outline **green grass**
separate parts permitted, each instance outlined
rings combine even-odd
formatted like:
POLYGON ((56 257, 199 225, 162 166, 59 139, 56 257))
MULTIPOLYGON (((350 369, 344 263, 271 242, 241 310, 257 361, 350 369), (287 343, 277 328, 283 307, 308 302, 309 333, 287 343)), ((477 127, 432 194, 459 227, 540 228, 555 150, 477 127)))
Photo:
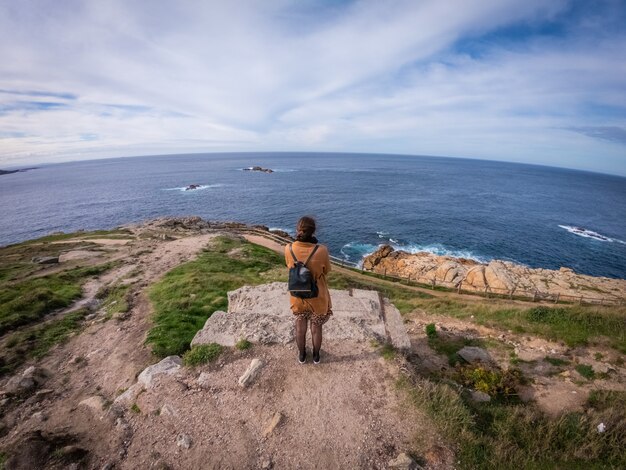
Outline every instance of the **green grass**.
POLYGON ((235 348, 239 350, 246 350, 252 347, 252 343, 246 339, 241 339, 235 344, 235 348))
POLYGON ((286 281, 286 269, 275 269, 284 265, 283 257, 268 249, 237 239, 226 237, 218 237, 199 256, 196 260, 180 265, 169 272, 157 283, 150 288, 149 295, 154 307, 153 326, 148 333, 147 342, 157 356, 179 355, 189 349, 189 344, 198 330, 202 328, 207 318, 216 310, 227 310, 227 293, 244 285, 255 285, 279 280, 286 281), (236 257, 229 256, 228 252, 236 248, 242 249, 236 257))
POLYGON ((195 345, 189 350, 185 352, 182 358, 184 365, 193 367, 213 361, 219 357, 223 350, 222 346, 216 343, 209 343, 211 344, 199 345, 195 345))
POLYGON ((426 335, 429 339, 433 339, 438 337, 438 334, 435 323, 431 323, 426 325, 425 330, 426 335))
POLYGON ((554 366, 562 366, 569 365, 570 361, 563 359, 546 356, 545 359, 547 362, 554 366))
POLYGON ((48 314, 58 309, 66 307, 81 296, 81 287, 88 277, 99 274, 111 268, 111 262, 96 266, 83 268, 77 268, 60 273, 42 277, 28 279, 18 282, 5 284, 0 287, 0 335, 19 327, 39 321, 48 314))
POLYGON ((64 342, 75 332, 81 329, 83 320, 88 311, 87 309, 81 309, 68 314, 59 319, 46 322, 12 334, 7 338, 6 347, 0 360, 0 373, 4 374, 10 372, 29 359, 33 358, 38 359, 46 355, 51 348, 56 345, 64 342))
POLYGON ((589 380, 593 380, 594 379, 596 374, 595 373, 592 367, 592 366, 584 364, 576 364, 575 369, 580 375, 589 380))
POLYGON ((466 346, 481 346, 482 342, 474 339, 461 336, 437 335, 433 337, 428 337, 428 344, 434 351, 447 357, 450 365, 455 365, 462 362, 462 359, 457 354, 459 350, 466 346))
POLYGON ((112 286, 107 286, 102 289, 96 294, 96 298, 101 299, 101 307, 105 310, 107 319, 123 314, 129 311, 131 302, 130 293, 130 285, 117 284, 112 286))
POLYGON ((486 326, 509 329, 516 333, 527 333, 543 337, 555 341, 562 341, 572 347, 590 344, 599 336, 608 338, 609 345, 626 354, 626 307, 583 306, 551 307, 539 306, 530 308, 509 304, 502 301, 490 301, 463 300, 440 298, 432 299, 415 299, 414 305, 430 313, 450 316, 467 320, 473 317, 473 321, 486 326))
POLYGON ((504 401, 484 403, 474 403, 464 400, 455 388, 445 383, 418 378, 414 384, 405 378, 398 383, 407 392, 411 402, 429 415, 439 431, 448 441, 456 446, 457 469, 501 469, 505 468, 534 469, 546 469, 569 468, 583 469, 626 468, 626 455, 623 451, 623 444, 626 440, 626 410, 624 392, 618 397, 597 394, 590 399, 585 412, 568 413, 556 418, 547 417, 532 405, 504 401), (596 426, 601 422, 605 423, 608 430, 604 433, 597 433, 596 426))
POLYGON ((137 404, 138 403, 133 403, 133 404, 130 409, 133 412, 137 414, 140 414, 141 412, 141 410, 137 404))
POLYGON ((399 285, 389 285, 379 280, 374 276, 367 280, 335 271, 331 271, 328 278, 329 287, 335 289, 348 289, 353 288, 370 290, 374 289, 378 291, 385 297, 389 298, 392 303, 396 306, 401 313, 407 313, 412 311, 420 304, 420 300, 434 298, 430 294, 406 288, 405 286, 399 285))

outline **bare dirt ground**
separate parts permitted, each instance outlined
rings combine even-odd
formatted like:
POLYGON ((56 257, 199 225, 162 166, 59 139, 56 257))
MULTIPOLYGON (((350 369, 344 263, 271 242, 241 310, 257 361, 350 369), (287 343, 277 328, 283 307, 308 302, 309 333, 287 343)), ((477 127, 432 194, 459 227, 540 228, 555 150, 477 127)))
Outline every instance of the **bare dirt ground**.
MULTIPOLYGON (((228 350, 214 363, 196 368, 182 368, 174 375, 159 377, 153 387, 140 394, 131 408, 123 410, 110 405, 123 390, 133 385, 140 371, 157 361, 144 344, 152 310, 145 289, 176 265, 193 258, 216 234, 201 234, 172 239, 136 238, 130 242, 98 243, 113 251, 109 255, 123 263, 85 286, 83 299, 71 308, 91 303, 101 287, 124 279, 131 284, 132 307, 125 319, 104 321, 102 313, 90 320, 86 328, 35 365, 48 371, 48 378, 37 392, 22 402, 3 401, 0 446, 15 455, 7 468, 41 468, 45 460, 50 468, 139 469, 147 468, 200 469, 210 468, 385 468, 399 453, 419 450, 421 463, 427 468, 454 468, 454 455, 449 443, 443 443, 427 419, 406 402, 406 395, 394 386, 401 372, 399 361, 384 361, 372 345, 364 343, 324 343, 322 365, 297 364, 294 346, 254 346, 248 351, 228 350), (258 377, 249 388, 239 387, 237 380, 255 357, 266 363, 258 377), (273 431, 264 432, 278 412, 282 418, 273 431), (92 398, 87 405, 80 402, 92 398)), ((493 329, 443 316, 439 318, 417 310, 405 317, 415 359, 426 369, 447 367, 446 360, 429 349, 423 327, 432 321, 444 332, 489 340, 489 351, 502 366, 510 364, 510 351, 527 360, 519 365, 534 381, 527 394, 549 413, 578 408, 593 387, 625 390, 626 369, 615 367, 611 350, 599 348, 568 349, 564 345, 493 329), (593 365, 595 370, 606 370, 606 376, 591 382, 579 377, 573 367, 578 361, 593 365), (556 369, 542 360, 547 355, 566 358, 570 364, 556 369)), ((277 250, 275 244, 261 237, 248 236, 248 240, 277 250)))

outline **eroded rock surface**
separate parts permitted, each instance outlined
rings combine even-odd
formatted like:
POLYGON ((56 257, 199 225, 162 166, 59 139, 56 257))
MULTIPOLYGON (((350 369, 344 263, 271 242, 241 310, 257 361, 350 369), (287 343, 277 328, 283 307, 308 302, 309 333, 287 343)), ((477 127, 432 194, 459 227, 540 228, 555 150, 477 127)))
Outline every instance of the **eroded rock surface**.
MULTIPOLYGON (((197 333, 191 344, 199 344, 218 343, 225 346, 233 346, 241 339, 264 344, 275 343, 286 344, 294 340, 294 328, 293 315, 289 306, 289 294, 285 283, 277 282, 258 286, 246 286, 228 293, 229 301, 228 312, 217 311, 206 322, 204 328, 197 333)), ((374 339, 381 341, 389 340, 395 347, 407 349, 410 345, 399 312, 390 302, 385 301, 384 306, 388 322, 386 326, 380 295, 375 291, 354 289, 349 291, 330 289, 334 315, 324 326, 324 338, 328 340, 344 340, 363 341, 374 339)))
POLYGON ((461 286, 463 290, 517 295, 538 296, 546 295, 574 300, 582 297, 591 301, 605 300, 613 303, 626 300, 626 280, 577 274, 570 268, 555 270, 532 268, 506 261, 493 260, 486 264, 469 259, 446 257, 423 252, 413 254, 398 250, 388 245, 383 245, 375 252, 365 258, 363 262, 364 269, 378 273, 410 279, 425 283, 433 283, 453 288, 461 286))

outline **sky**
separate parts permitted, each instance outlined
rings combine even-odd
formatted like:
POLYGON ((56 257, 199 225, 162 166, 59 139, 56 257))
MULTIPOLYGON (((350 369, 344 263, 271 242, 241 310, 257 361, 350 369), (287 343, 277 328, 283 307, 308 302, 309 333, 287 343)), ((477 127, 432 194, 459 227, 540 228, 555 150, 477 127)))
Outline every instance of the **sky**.
POLYGON ((0 0, 0 168, 42 163, 125 156, 205 152, 276 151, 316 151, 382 153, 463 157, 531 163, 626 175, 626 0, 363 0, 359 1, 297 0, 164 1, 160 0, 0 0))

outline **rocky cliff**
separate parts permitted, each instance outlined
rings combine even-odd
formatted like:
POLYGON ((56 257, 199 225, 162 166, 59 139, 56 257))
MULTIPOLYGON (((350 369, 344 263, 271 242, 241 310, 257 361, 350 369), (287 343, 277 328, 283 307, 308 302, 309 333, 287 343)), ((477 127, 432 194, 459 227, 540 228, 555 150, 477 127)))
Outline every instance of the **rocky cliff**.
POLYGON ((581 299, 595 301, 605 300, 614 302, 626 299, 626 280, 590 276, 575 273, 572 269, 563 267, 558 270, 531 268, 506 261, 494 260, 486 264, 467 259, 439 256, 424 252, 412 254, 402 251, 397 251, 389 245, 383 245, 375 252, 365 258, 363 262, 364 269, 378 273, 405 278, 420 282, 455 288, 460 286, 463 290, 509 294, 547 296, 564 300, 581 299))

